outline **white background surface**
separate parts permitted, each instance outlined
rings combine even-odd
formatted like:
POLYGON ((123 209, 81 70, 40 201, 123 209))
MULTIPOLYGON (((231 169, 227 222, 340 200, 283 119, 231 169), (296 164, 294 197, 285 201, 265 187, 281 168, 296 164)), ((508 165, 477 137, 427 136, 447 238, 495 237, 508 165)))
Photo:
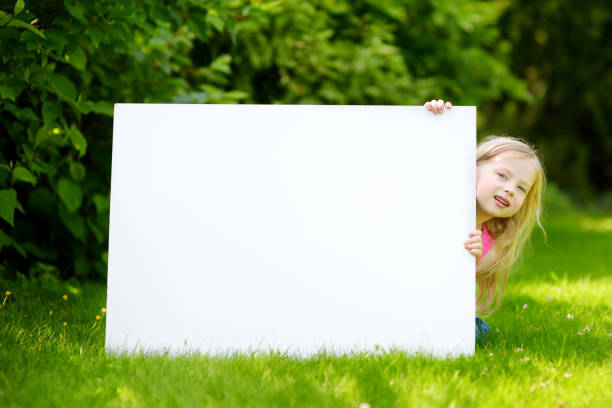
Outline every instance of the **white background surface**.
POLYGON ((107 351, 169 351, 174 354, 196 349, 209 355, 274 349, 305 357, 323 349, 335 353, 391 348, 444 356, 474 353, 475 284, 474 259, 462 246, 475 224, 475 107, 455 107, 441 115, 434 115, 423 107, 268 105, 183 105, 119 104, 115 106, 112 166, 106 343, 107 351))

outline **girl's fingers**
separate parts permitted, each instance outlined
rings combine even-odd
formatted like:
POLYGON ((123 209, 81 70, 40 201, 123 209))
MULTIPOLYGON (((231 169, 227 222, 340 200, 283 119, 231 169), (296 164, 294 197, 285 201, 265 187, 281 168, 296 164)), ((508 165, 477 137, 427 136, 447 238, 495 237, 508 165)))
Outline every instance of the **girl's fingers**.
POLYGON ((473 249, 475 250, 470 250, 470 253, 476 257, 477 257, 477 258, 481 256, 481 250, 479 250, 473 249))
POLYGON ((474 249, 482 250, 482 244, 478 243, 473 243, 465 246, 466 249, 469 250, 476 250, 474 249))
POLYGON ((446 102, 446 103, 441 99, 437 100, 433 99, 432 100, 425 103, 424 105, 427 110, 431 111, 435 114, 440 114, 444 112, 445 108, 447 109, 447 110, 452 108, 452 106, 451 102, 446 102))
POLYGON ((469 240, 465 242, 464 245, 467 248, 471 248, 478 247, 482 248, 483 244, 482 245, 482 241, 478 240, 479 241, 469 240))
POLYGON ((468 237, 471 238, 477 237, 481 239, 482 239, 482 231, 476 230, 469 232, 468 237))
POLYGON ((432 106, 432 112, 435 114, 439 113, 437 111, 437 101, 434 99, 433 98, 430 102, 432 106))

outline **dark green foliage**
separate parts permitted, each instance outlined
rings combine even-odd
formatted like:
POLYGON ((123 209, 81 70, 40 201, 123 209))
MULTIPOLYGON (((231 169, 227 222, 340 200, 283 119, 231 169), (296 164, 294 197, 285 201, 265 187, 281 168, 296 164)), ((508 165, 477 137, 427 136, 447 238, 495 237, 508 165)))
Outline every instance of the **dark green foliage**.
POLYGON ((515 101, 501 100, 493 103, 493 109, 500 113, 490 117, 491 125, 503 131, 525 136, 541 146, 542 157, 551 176, 566 190, 572 192, 574 200, 584 203, 592 201, 596 193, 612 192, 612 131, 610 117, 612 110, 612 49, 609 42, 612 37, 612 8, 607 0, 590 0, 580 3, 564 0, 548 0, 535 3, 527 0, 513 1, 499 22, 500 31, 512 44, 510 69, 517 75, 526 78, 529 90, 535 96, 535 102, 529 106, 515 101))

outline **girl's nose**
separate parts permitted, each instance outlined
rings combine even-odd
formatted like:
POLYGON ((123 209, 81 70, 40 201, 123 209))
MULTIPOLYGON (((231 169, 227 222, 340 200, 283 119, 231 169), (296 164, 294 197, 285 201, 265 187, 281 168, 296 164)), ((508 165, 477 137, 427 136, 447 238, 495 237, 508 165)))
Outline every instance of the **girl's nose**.
POLYGON ((510 195, 513 195, 514 193, 514 188, 513 190, 512 186, 505 186, 505 192, 510 195))

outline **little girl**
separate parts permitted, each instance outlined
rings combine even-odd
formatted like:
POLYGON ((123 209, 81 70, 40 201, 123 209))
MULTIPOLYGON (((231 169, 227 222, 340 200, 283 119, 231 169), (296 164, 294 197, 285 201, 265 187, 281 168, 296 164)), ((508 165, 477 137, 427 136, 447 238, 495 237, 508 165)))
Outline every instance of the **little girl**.
MULTIPOLYGON (((533 148, 518 138, 489 136, 477 147, 476 214, 476 229, 470 233, 463 246, 473 255, 477 257, 476 274, 478 293, 476 304, 478 313, 490 313, 496 310, 500 305, 510 269, 517 260, 536 223, 544 231, 540 221, 542 197, 546 182, 544 170, 533 148)), ((450 102, 432 100, 425 103, 425 108, 437 115, 452 107, 450 102)), ((488 324, 476 316, 476 340, 483 338, 489 330, 488 324)))

